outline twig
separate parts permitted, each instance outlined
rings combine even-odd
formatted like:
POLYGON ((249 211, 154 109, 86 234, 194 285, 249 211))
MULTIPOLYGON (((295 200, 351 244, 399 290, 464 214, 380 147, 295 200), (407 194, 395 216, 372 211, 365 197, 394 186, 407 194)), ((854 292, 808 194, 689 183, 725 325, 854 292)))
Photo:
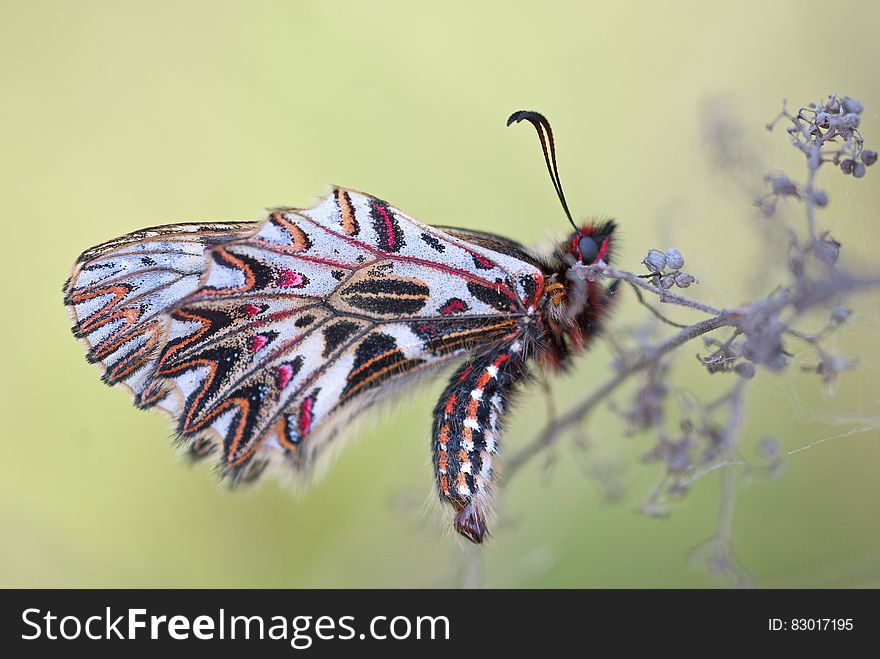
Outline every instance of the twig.
POLYGON ((646 349, 619 370, 617 374, 571 410, 548 425, 536 438, 505 461, 504 481, 508 481, 531 459, 557 441, 563 431, 582 420, 596 405, 603 401, 632 375, 657 362, 661 357, 690 340, 724 326, 733 324, 736 313, 728 313, 691 325, 670 337, 646 349))

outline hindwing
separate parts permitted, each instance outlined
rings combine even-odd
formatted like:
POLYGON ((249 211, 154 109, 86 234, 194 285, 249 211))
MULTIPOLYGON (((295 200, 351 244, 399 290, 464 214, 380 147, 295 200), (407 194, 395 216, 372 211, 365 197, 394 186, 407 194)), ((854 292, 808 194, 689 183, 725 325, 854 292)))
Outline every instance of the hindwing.
POLYGON ((213 247, 256 231, 258 223, 192 223, 160 226, 134 232, 87 250, 78 259, 64 288, 65 303, 71 316, 73 333, 86 345, 88 360, 104 368, 104 381, 111 385, 121 383, 138 395, 150 380, 157 357, 166 340, 169 320, 167 312, 199 287, 205 268, 205 252, 213 247))

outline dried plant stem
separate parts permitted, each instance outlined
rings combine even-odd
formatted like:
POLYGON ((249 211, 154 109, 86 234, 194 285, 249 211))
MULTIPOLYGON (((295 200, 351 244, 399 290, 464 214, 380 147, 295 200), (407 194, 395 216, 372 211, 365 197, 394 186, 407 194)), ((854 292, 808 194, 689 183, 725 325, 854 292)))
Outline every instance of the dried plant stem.
MULTIPOLYGON (((835 297, 854 293, 869 288, 880 286, 880 279, 858 279, 841 274, 831 280, 816 282, 808 289, 801 290, 787 289, 777 295, 757 301, 734 310, 721 312, 713 317, 691 325, 660 341, 623 358, 623 364, 612 377, 567 412, 551 421, 531 442, 510 456, 505 462, 504 482, 509 481, 524 465, 555 443, 565 431, 578 424, 599 404, 607 400, 609 396, 631 377, 655 364, 664 356, 685 343, 722 327, 735 326, 745 318, 777 313, 789 306, 798 315, 835 297)), ((607 267, 606 272, 613 277, 625 274, 607 267)))
POLYGON ((739 587, 747 587, 751 585, 750 577, 737 560, 733 546, 733 523, 737 497, 736 459, 737 449, 745 415, 744 396, 746 380, 740 380, 729 393, 721 399, 729 406, 729 413, 721 437, 721 478, 719 498, 719 508, 714 533, 707 541, 694 548, 691 553, 692 559, 707 562, 708 570, 722 577, 733 585, 739 587))
POLYGON ((605 265, 599 266, 588 266, 593 272, 600 273, 611 278, 623 280, 657 296, 661 302, 674 304, 717 316, 721 314, 721 310, 715 308, 670 292, 654 285, 640 276, 605 265))
POLYGON ((533 457, 555 443, 563 432, 580 421, 597 405, 603 401, 632 375, 643 370, 656 363, 666 354, 690 340, 724 326, 732 324, 732 314, 722 314, 716 317, 691 325, 662 341, 646 349, 622 367, 615 375, 569 411, 551 422, 534 440, 507 459, 505 463, 504 481, 508 481, 533 457))

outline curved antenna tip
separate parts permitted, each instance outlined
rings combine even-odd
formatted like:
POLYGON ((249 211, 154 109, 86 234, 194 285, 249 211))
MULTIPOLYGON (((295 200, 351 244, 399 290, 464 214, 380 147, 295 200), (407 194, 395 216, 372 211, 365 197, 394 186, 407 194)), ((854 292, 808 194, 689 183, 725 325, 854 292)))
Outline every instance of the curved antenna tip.
POLYGON ((510 115, 507 121, 507 126, 525 120, 529 121, 535 129, 538 135, 548 172, 555 190, 568 220, 575 230, 579 230, 573 219, 563 192, 562 186, 558 171, 553 133, 548 120, 541 114, 535 111, 519 110, 510 115))
POLYGON ((511 114, 506 123, 507 126, 517 123, 523 120, 528 120, 532 121, 545 122, 547 121, 543 115, 534 111, 520 110, 511 114))

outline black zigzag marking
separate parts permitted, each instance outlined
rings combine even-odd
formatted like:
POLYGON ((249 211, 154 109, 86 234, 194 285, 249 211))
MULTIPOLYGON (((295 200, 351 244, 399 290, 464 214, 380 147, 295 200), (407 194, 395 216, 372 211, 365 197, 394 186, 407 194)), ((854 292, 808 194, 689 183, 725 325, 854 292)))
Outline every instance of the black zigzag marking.
MULTIPOLYGON (((192 306, 172 313, 172 319, 181 322, 199 322, 187 316, 190 314, 208 322, 194 331, 198 338, 189 349, 198 349, 202 346, 219 332, 231 326, 235 320, 235 316, 220 309, 192 306)), ((181 345, 192 342, 193 334, 187 334, 168 341, 162 353, 162 359, 166 355, 173 354, 181 345)), ((183 348, 181 354, 186 354, 188 348, 183 348)), ((175 361, 180 360, 180 355, 175 357, 175 361)))
POLYGON ((356 348, 353 366, 346 380, 346 384, 341 395, 343 400, 353 395, 380 385, 390 378, 424 362, 422 359, 408 359, 398 347, 395 338, 387 334, 377 332, 367 336, 356 348))
POLYGON ((514 327, 514 322, 506 319, 462 317, 438 321, 412 321, 408 324, 411 329, 423 342, 425 349, 432 354, 438 356, 459 350, 488 345, 510 334, 514 327))
POLYGON ((296 319, 294 322, 294 325, 299 328, 307 327, 312 324, 315 320, 315 316, 311 314, 304 314, 296 319))
POLYGON ((237 399, 247 401, 246 410, 246 416, 240 434, 235 431, 241 420, 241 412, 237 412, 230 423, 224 441, 224 454, 228 462, 235 462, 242 454, 246 453, 254 439, 253 432, 260 410, 269 390, 264 383, 256 383, 240 388, 227 397, 231 400, 237 399), (234 445, 237 438, 238 444, 234 445))
POLYGON ((403 279, 382 278, 360 280, 344 288, 340 294, 347 303, 356 308, 380 314, 413 314, 422 309, 428 302, 430 295, 430 288, 426 285, 403 279))
POLYGON ((156 376, 170 378, 192 370, 208 366, 211 371, 205 378, 200 385, 191 392, 184 404, 184 408, 179 420, 178 427, 179 434, 184 435, 199 427, 197 420, 204 408, 205 403, 211 399, 222 386, 230 371, 234 369, 236 365, 242 357, 242 352, 238 347, 222 346, 201 351, 192 359, 185 359, 165 365, 157 371, 156 376), (186 428, 187 419, 193 424, 193 428, 186 428))
POLYGON ((324 340, 325 344, 322 357, 326 358, 359 328, 359 324, 345 320, 340 320, 326 327, 323 331, 324 340))
MULTIPOLYGON (((210 253, 214 261, 223 267, 239 270, 241 270, 240 264, 236 263, 235 260, 244 262, 252 274, 254 281, 253 285, 248 290, 252 291, 257 290, 261 290, 273 286, 276 274, 272 268, 256 259, 249 256, 236 253, 228 253, 223 249, 217 249, 210 253)), ((205 285, 202 290, 207 291, 211 291, 222 290, 213 286, 205 285)))
POLYGON ((500 311, 510 311, 516 309, 510 297, 502 292, 499 287, 488 286, 472 281, 467 284, 468 291, 477 299, 500 311))
POLYGON ((433 249, 440 253, 444 253, 446 248, 444 244, 435 237, 428 233, 422 233, 421 236, 422 241, 429 245, 433 249))

